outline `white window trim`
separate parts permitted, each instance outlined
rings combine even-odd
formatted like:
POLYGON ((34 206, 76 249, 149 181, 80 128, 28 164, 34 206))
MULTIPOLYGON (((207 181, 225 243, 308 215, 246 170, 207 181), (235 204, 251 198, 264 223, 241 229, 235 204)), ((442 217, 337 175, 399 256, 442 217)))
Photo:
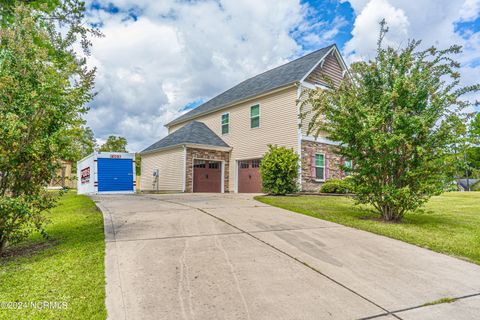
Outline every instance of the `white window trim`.
POLYGON ((249 109, 249 126, 251 130, 257 129, 261 128, 261 107, 260 103, 256 103, 252 105, 251 105, 249 109), (255 116, 259 119, 258 123, 259 123, 258 127, 253 127, 252 129, 251 122, 252 118, 251 111, 253 106, 258 106, 258 110, 259 110, 258 116, 255 116))
POLYGON ((315 153, 315 181, 319 182, 323 182, 327 180, 325 178, 326 170, 326 157, 325 153, 315 153), (316 165, 316 156, 318 155, 322 155, 324 159, 323 174, 323 179, 320 179, 316 177, 316 168, 323 168, 321 167, 316 165))
POLYGON ((228 135, 230 132, 230 113, 228 112, 221 114, 221 120, 220 118, 221 126, 221 135, 228 135), (228 115, 228 122, 227 124, 223 124, 223 117, 224 115, 228 115), (228 126, 228 131, 227 133, 223 133, 223 126, 226 125, 228 126))
POLYGON ((348 174, 347 175, 347 171, 345 170, 343 170, 343 175, 345 176, 349 176, 353 173, 351 172, 353 169, 353 161, 351 160, 344 160, 343 162, 343 166, 346 167, 345 163, 346 164, 348 161, 350 164, 349 168, 350 170, 348 174))

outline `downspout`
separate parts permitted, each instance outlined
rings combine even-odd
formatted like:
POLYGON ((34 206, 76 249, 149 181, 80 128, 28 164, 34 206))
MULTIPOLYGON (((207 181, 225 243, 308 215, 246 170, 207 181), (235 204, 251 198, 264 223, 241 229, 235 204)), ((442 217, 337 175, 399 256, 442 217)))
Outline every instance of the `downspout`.
POLYGON ((300 118, 300 112, 301 114, 300 105, 300 99, 302 91, 302 87, 300 82, 296 82, 297 90, 296 104, 297 108, 297 142, 298 146, 297 153, 299 157, 299 171, 298 169, 299 178, 298 176, 299 191, 302 191, 302 151, 301 147, 302 139, 302 127, 301 129, 302 122, 300 118))
POLYGON ((183 178, 183 184, 182 188, 184 193, 186 192, 186 186, 187 172, 186 174, 187 166, 187 149, 185 144, 183 145, 184 155, 183 178))

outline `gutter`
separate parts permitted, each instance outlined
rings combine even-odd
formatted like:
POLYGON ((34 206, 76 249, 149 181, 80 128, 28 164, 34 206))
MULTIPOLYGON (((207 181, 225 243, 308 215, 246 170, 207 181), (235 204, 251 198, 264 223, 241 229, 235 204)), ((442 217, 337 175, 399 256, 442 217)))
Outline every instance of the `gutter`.
POLYGON ((216 109, 212 110, 205 111, 188 117, 179 121, 174 120, 164 125, 168 129, 170 126, 180 124, 192 120, 201 116, 216 112, 224 109, 232 107, 238 104, 242 103, 268 95, 284 90, 288 88, 296 86, 297 80, 290 83, 259 94, 240 99, 241 100, 236 100, 228 104, 216 109))
POLYGON ((165 147, 155 149, 151 150, 145 151, 140 152, 140 155, 145 155, 165 151, 182 147, 185 148, 193 148, 209 150, 213 150, 229 152, 232 150, 232 147, 213 146, 211 145, 202 144, 184 143, 179 143, 181 144, 177 144, 165 147))

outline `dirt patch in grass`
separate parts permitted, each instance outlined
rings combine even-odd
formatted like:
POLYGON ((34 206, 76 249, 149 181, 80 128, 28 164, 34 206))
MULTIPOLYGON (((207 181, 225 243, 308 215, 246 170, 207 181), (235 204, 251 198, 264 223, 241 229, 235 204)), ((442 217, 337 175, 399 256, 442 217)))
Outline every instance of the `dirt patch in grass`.
POLYGON ((46 249, 54 246, 58 244, 58 240, 49 240, 27 245, 15 246, 7 249, 0 254, 0 258, 3 260, 10 260, 21 257, 29 257, 38 253, 46 249))

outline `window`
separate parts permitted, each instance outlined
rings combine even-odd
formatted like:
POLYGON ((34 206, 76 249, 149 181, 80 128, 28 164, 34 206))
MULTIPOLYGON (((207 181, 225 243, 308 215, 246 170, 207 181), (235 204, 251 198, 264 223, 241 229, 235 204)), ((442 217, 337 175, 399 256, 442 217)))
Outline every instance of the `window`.
POLYGON ((209 162, 209 169, 219 169, 219 163, 217 162, 209 162))
POLYGON ((260 166, 260 160, 258 159, 254 160, 252 160, 252 168, 259 168, 260 166))
POLYGON ((241 169, 245 169, 249 168, 249 164, 248 161, 240 161, 240 167, 241 169))
POLYGON ((320 180, 324 180, 325 178, 325 155, 323 154, 316 154, 315 157, 315 167, 316 179, 320 180))
POLYGON ((224 113, 226 114, 222 114, 221 119, 221 129, 222 135, 224 134, 228 134, 229 132, 229 113, 224 113))
POLYGON ((197 168, 205 168, 206 166, 206 162, 203 160, 195 160, 194 167, 197 168))
POLYGON ((250 112, 250 122, 251 128, 258 128, 260 125, 260 107, 259 105, 255 105, 251 107, 250 112))
POLYGON ((352 161, 350 160, 345 160, 344 163, 344 172, 345 176, 347 176, 351 175, 351 171, 353 167, 352 161))

